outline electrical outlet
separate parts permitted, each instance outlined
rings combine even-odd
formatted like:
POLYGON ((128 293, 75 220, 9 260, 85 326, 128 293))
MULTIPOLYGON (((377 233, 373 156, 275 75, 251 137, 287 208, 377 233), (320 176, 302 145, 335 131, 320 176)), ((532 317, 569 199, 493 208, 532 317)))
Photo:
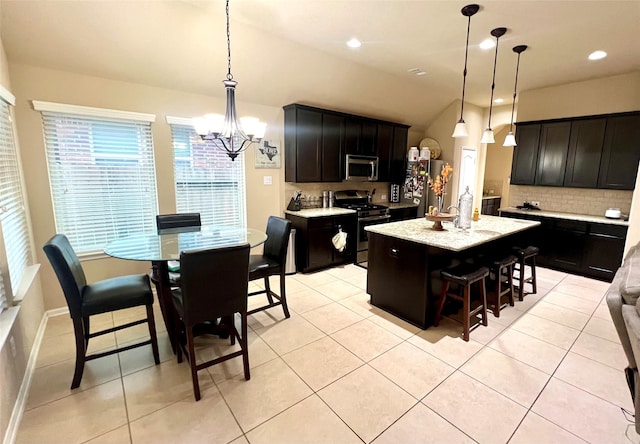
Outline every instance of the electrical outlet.
POLYGON ((10 346, 11 350, 12 357, 15 358, 16 358, 17 352, 15 342, 15 340, 13 336, 12 335, 9 339, 10 346))
POLYGON ((382 202, 386 202, 387 200, 387 195, 385 194, 381 194, 381 200, 382 202))
POLYGON ((531 205, 536 206, 534 207, 538 207, 540 206, 540 202, 538 201, 531 201, 531 205))

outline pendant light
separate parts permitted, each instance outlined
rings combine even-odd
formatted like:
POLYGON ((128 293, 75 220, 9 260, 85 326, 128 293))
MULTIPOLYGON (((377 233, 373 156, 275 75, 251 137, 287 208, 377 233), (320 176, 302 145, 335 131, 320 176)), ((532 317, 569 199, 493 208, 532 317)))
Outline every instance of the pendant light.
POLYGON ((493 130, 491 128, 491 119, 492 111, 493 99, 495 84, 495 77, 497 61, 498 50, 498 46, 499 38, 506 33, 507 29, 503 27, 499 28, 496 28, 491 31, 491 35, 496 38, 496 42, 495 51, 493 73, 491 89, 491 94, 489 114, 488 125, 486 129, 483 133, 480 143, 484 143, 486 144, 495 142, 493 130))
POLYGON ((478 4, 469 4, 461 9, 462 15, 468 17, 468 21, 465 51, 465 57, 463 73, 462 99, 461 104, 461 116, 454 129, 452 137, 456 138, 468 136, 468 130, 465 122, 463 118, 464 100, 467 69, 468 50, 469 42, 469 37, 471 16, 477 13, 480 7, 478 4))
POLYGON ((505 147, 513 147, 517 145, 513 132, 514 114, 515 105, 517 93, 517 86, 519 67, 520 57, 521 53, 527 49, 527 45, 519 45, 512 48, 513 52, 517 53, 517 62, 515 76, 515 80, 513 97, 512 110, 511 117, 510 130, 505 138, 503 145, 505 147))
POLYGON ((194 128, 204 141, 212 141, 218 147, 225 150, 232 161, 252 143, 262 141, 266 128, 266 124, 253 117, 241 118, 239 124, 237 116, 235 102, 235 88, 237 83, 233 78, 231 71, 230 19, 229 14, 229 0, 226 0, 226 20, 228 64, 228 71, 226 79, 222 82, 225 86, 227 99, 225 115, 215 114, 208 114, 203 117, 193 119, 194 128))

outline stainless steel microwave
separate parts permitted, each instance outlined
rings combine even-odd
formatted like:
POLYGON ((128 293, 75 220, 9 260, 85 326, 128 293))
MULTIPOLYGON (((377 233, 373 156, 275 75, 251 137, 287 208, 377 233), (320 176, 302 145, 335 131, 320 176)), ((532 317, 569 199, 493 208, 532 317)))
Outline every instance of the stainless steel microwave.
POLYGON ((346 155, 346 169, 345 180, 352 181, 378 181, 378 170, 379 160, 377 156, 346 155))

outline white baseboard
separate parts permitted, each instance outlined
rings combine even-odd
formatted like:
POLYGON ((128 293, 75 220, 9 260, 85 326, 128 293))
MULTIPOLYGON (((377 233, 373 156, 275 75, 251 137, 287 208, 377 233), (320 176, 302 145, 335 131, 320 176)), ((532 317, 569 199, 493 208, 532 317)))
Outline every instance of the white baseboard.
POLYGON ((24 411, 28 397, 30 387, 32 378, 34 372, 41 343, 46 330, 46 326, 50 317, 62 315, 69 312, 67 307, 50 310, 45 312, 36 334, 23 379, 3 441, 4 444, 14 444, 17 433, 24 411))

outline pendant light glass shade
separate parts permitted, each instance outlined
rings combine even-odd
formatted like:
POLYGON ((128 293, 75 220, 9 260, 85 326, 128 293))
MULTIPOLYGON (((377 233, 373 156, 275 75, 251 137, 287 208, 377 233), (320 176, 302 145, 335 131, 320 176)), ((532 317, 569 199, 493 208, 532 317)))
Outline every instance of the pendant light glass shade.
POLYGON ((465 57, 463 73, 462 99, 461 102, 461 113, 460 118, 455 127, 452 137, 456 138, 463 137, 468 137, 469 134, 465 122, 463 118, 464 102, 465 88, 466 84, 467 66, 469 38, 471 16, 477 13, 480 7, 478 4, 469 4, 461 9, 461 13, 468 18, 468 22, 465 49, 465 57))
POLYGON ((514 135, 513 132, 509 131, 509 132, 505 138, 503 145, 505 147, 512 147, 516 146, 516 140, 514 135))
POLYGON ((214 142, 215 146, 225 150, 228 156, 233 160, 242 152, 248 148, 251 143, 260 142, 264 136, 267 124, 254 117, 245 117, 238 120, 235 102, 235 88, 238 84, 233 78, 231 71, 230 21, 229 16, 229 0, 226 0, 226 12, 228 63, 228 69, 227 78, 223 81, 226 91, 226 108, 225 115, 215 114, 208 114, 203 117, 193 119, 193 127, 203 140, 214 142))
POLYGON ((512 48, 512 49, 517 55, 517 63, 516 67, 514 89, 512 107, 511 119, 510 126, 510 130, 505 139, 503 146, 506 147, 513 147, 517 146, 516 140, 513 131, 514 115, 515 105, 517 93, 517 85, 519 69, 520 55, 523 52, 527 49, 527 45, 519 45, 512 48))
POLYGON ((489 113, 488 125, 483 134, 480 143, 495 143, 494 135, 491 126, 491 121, 493 100, 495 85, 495 77, 497 62, 498 48, 499 38, 506 33, 507 29, 503 27, 499 28, 496 28, 491 31, 491 35, 496 38, 493 73, 491 89, 491 93, 489 113))

